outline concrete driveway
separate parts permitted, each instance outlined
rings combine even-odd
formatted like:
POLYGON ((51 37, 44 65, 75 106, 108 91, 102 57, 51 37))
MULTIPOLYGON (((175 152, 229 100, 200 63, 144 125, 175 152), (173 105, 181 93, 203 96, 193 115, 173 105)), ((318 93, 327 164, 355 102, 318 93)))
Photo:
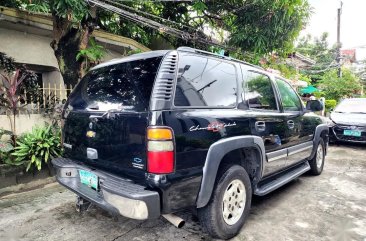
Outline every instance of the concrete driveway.
MULTIPOLYGON (((240 234, 232 240, 359 240, 366 241, 366 146, 331 146, 323 174, 317 177, 305 175, 267 196, 262 198, 256 197, 253 201, 251 214, 240 234)), ((81 215, 75 212, 74 204, 75 200, 75 195, 57 184, 51 184, 43 188, 27 192, 4 196, 0 200, 0 240, 127 240, 211 240, 202 230, 196 218, 187 211, 178 214, 187 220, 185 228, 177 229, 162 218, 151 221, 138 221, 127 219, 122 217, 114 218, 101 209, 93 208, 87 213, 81 215)))

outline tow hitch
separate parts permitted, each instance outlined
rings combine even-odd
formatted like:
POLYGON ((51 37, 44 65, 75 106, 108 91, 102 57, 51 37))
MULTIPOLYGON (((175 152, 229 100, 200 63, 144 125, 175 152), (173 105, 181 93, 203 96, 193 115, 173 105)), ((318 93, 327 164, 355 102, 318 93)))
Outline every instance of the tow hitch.
POLYGON ((76 211, 80 213, 84 213, 82 212, 88 211, 89 207, 91 206, 91 202, 90 202, 87 200, 79 196, 77 197, 76 206, 76 211))

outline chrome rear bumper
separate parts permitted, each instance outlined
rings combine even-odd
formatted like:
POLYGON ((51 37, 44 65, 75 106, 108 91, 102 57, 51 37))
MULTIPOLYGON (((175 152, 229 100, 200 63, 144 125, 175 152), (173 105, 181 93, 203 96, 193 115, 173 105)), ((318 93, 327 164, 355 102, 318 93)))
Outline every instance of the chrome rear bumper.
POLYGON ((80 165, 70 159, 64 158, 58 158, 51 160, 57 174, 56 178, 59 183, 83 198, 110 212, 124 216, 129 218, 141 220, 157 218, 160 216, 160 198, 158 192, 147 190, 145 190, 145 187, 132 182, 131 180, 125 179, 97 170, 92 170, 86 166, 80 165), (79 170, 86 170, 98 176, 99 182, 99 186, 98 190, 94 190, 86 185, 80 182, 79 170))

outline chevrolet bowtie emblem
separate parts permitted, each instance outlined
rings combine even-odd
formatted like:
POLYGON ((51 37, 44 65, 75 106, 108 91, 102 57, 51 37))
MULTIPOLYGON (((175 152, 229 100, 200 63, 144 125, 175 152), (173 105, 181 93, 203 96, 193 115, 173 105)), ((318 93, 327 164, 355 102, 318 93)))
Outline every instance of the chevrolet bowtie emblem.
POLYGON ((90 138, 94 138, 96 134, 96 132, 92 131, 87 131, 86 136, 90 138))

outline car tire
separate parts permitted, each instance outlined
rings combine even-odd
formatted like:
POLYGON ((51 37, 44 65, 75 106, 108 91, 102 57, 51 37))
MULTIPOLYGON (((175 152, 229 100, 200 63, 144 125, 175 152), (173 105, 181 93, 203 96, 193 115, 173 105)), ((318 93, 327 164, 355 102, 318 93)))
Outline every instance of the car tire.
POLYGON ((252 193, 251 183, 248 175, 243 166, 235 165, 233 166, 227 167, 216 177, 215 187, 210 200, 206 206, 197 210, 198 217, 203 228, 207 232, 214 238, 225 239, 223 240, 229 239, 237 235, 248 217, 251 205, 252 193))
POLYGON ((322 172, 324 167, 325 157, 325 151, 326 149, 324 140, 321 138, 318 143, 316 147, 316 151, 314 156, 309 162, 311 168, 309 172, 313 175, 320 175, 322 172))

